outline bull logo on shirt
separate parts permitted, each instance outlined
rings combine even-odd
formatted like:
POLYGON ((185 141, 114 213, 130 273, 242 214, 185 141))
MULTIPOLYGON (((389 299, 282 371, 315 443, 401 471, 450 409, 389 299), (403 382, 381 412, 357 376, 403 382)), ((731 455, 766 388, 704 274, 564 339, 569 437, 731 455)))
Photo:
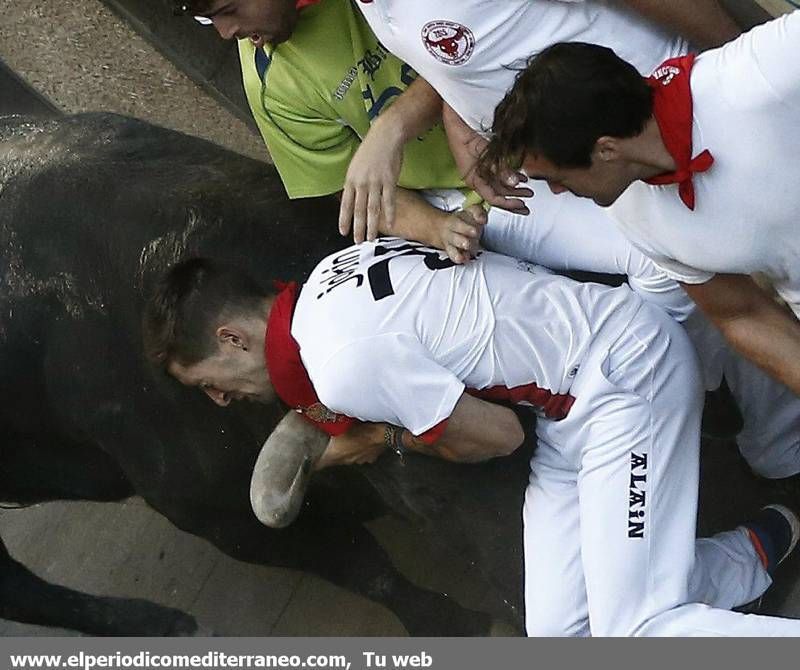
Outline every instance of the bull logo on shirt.
POLYGON ((460 24, 449 21, 439 20, 429 22, 422 27, 421 35, 423 43, 428 51, 438 60, 449 65, 460 65, 467 61, 471 56, 474 50, 475 42, 474 36, 470 29, 460 24))

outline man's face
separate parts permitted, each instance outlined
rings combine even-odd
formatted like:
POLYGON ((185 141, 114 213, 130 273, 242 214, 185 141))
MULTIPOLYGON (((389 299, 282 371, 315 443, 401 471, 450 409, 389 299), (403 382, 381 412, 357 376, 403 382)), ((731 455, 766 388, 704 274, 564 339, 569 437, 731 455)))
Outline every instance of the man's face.
POLYGON ((246 400, 266 404, 271 402, 276 398, 263 362, 263 355, 259 357, 256 353, 245 350, 236 350, 221 346, 216 354, 197 363, 186 366, 174 360, 167 367, 167 372, 184 385, 200 388, 215 404, 224 407, 237 400, 246 400))
POLYGON ((297 11, 295 7, 295 0, 213 0, 210 7, 201 15, 210 19, 218 32, 223 39, 251 39, 256 46, 262 46, 266 43, 277 44, 287 40, 293 32, 297 21, 297 11))
POLYGON ((521 167, 530 178, 546 181, 551 191, 555 194, 570 192, 579 197, 592 199, 595 203, 603 207, 609 207, 627 188, 631 182, 618 161, 610 162, 602 161, 593 156, 591 166, 587 168, 560 168, 547 159, 533 154, 527 154, 521 167))

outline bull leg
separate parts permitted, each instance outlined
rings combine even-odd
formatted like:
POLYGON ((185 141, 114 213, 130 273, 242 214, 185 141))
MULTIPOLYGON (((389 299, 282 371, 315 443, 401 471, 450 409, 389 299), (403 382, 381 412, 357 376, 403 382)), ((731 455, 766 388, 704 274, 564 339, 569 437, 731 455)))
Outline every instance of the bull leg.
POLYGON ((49 583, 40 578, 12 558, 0 539, 0 617, 21 622, 72 629, 93 635, 139 636, 190 635, 197 631, 197 624, 194 618, 180 611, 143 600, 94 596, 49 583))

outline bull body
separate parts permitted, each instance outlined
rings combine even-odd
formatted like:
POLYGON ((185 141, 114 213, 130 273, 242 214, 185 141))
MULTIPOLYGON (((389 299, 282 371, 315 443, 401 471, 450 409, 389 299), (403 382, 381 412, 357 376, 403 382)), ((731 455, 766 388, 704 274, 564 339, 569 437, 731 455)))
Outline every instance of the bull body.
MULTIPOLYGON (((388 456, 373 466, 341 468, 315 476, 299 519, 287 529, 273 530, 260 525, 249 508, 249 479, 261 445, 287 409, 278 405, 217 408, 198 393, 179 386, 143 362, 139 322, 145 296, 166 267, 182 258, 201 254, 242 266, 264 282, 272 278, 301 280, 319 258, 347 242, 335 234, 337 203, 330 199, 288 202, 274 169, 201 140, 119 116, 91 113, 49 122, 10 117, 0 121, 0 397, 0 500, 28 502, 59 498, 117 500, 136 493, 178 527, 209 540, 226 553, 241 560, 309 571, 391 608, 411 634, 438 635, 480 634, 488 630, 489 615, 465 610, 446 596, 415 587, 398 572, 362 523, 390 509, 421 526, 480 568, 496 588, 499 613, 518 618, 522 571, 520 509, 527 475, 526 454, 480 466, 455 466, 419 457, 403 466, 388 456)), ((22 606, 26 589, 38 588, 50 603, 83 596, 43 584, 5 553, 0 551, 0 616, 74 627, 91 633, 148 634, 188 632, 194 624, 184 615, 139 601, 74 600, 64 617, 43 617, 22 606)))

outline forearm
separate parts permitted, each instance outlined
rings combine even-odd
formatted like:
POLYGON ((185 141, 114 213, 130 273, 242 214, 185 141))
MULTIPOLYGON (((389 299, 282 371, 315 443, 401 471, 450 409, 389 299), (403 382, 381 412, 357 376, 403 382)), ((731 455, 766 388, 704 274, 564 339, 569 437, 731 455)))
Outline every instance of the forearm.
POLYGON ((800 395, 800 323, 779 305, 770 300, 763 305, 758 311, 746 317, 731 319, 718 324, 726 338, 733 348, 791 389, 795 394, 800 395))
POLYGON ((467 394, 463 394, 448 419, 443 433, 432 445, 404 428, 385 423, 362 423, 355 426, 342 435, 331 438, 325 451, 316 462, 316 470, 332 466, 371 463, 384 453, 396 451, 402 459, 404 452, 410 451, 450 461, 463 463, 478 462, 510 454, 524 442, 525 434, 517 415, 513 410, 476 399, 467 394))
POLYGON ((422 78, 418 78, 386 109, 380 114, 371 127, 369 133, 377 133, 389 142, 403 144, 423 134, 441 119, 442 111, 442 100, 436 91, 422 78))
POLYGON ((470 463, 485 461, 494 458, 508 455, 521 446, 525 439, 525 433, 515 412, 511 409, 479 400, 465 394, 456 406, 441 437, 434 444, 426 444, 406 430, 402 434, 403 444, 406 448, 417 452, 455 462, 470 463))
POLYGON ((437 248, 442 248, 440 231, 448 214, 430 205, 422 196, 412 190, 397 188, 396 193, 395 218, 391 227, 386 225, 385 219, 381 217, 378 230, 380 234, 395 236, 424 243, 437 248))
POLYGON ((651 20, 687 38, 694 44, 703 49, 719 46, 735 38, 741 33, 741 29, 726 10, 722 6, 718 0, 668 0, 620 0, 621 4, 625 5, 651 20))
POLYGON ((800 395, 800 322, 784 308, 778 304, 749 277, 744 275, 716 275, 708 283, 696 285, 683 284, 686 291, 699 307, 720 330, 733 348, 778 380, 800 395))

